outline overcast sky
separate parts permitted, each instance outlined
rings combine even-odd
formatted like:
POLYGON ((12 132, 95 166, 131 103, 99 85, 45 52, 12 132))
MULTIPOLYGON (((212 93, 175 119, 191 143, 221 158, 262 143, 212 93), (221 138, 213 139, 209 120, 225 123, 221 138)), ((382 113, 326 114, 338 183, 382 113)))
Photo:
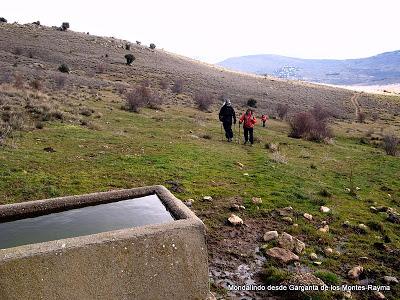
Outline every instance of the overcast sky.
POLYGON ((400 26, 400 0, 257 0, 238 1, 220 0, 183 1, 173 0, 110 1, 102 0, 95 1, 73 0, 62 1, 52 0, 0 0, 0 14, 11 22, 27 23, 39 20, 45 25, 59 25, 64 21, 70 22, 71 30, 86 32, 97 35, 112 36, 133 41, 139 40, 146 44, 153 42, 160 48, 183 55, 213 63, 229 57, 256 54, 277 54, 305 58, 354 58, 365 57, 388 51, 400 50, 399 30, 400 26))

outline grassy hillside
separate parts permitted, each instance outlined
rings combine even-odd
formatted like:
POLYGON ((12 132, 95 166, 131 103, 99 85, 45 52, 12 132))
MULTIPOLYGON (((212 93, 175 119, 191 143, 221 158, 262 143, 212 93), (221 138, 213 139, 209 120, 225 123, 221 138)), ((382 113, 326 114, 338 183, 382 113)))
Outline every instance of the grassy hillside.
MULTIPOLYGON (((22 76, 22 86, 15 86, 15 77, 0 86, 0 111, 3 121, 12 124, 14 129, 3 142, 0 149, 0 205, 52 197, 157 184, 166 185, 180 200, 194 199, 192 208, 207 226, 212 290, 219 296, 234 297, 234 293, 224 290, 228 281, 241 284, 250 278, 256 282, 277 283, 300 270, 314 272, 327 282, 357 283, 346 275, 351 268, 360 264, 365 268, 360 278, 361 283, 384 284, 383 275, 400 277, 400 225, 387 219, 392 211, 400 211, 400 158, 385 155, 379 144, 383 134, 390 132, 399 133, 399 99, 364 95, 358 101, 366 112, 379 111, 377 120, 355 123, 350 91, 306 84, 260 78, 221 70, 169 54, 160 50, 153 52, 142 46, 135 46, 132 51, 138 57, 131 68, 123 64, 124 42, 69 32, 59 32, 48 28, 0 24, 0 67, 4 74, 16 72, 22 76), (217 115, 218 103, 209 114, 194 108, 192 91, 209 90, 217 96, 223 93, 236 99, 235 108, 241 112, 240 99, 259 96, 257 114, 263 113, 270 103, 288 102, 299 109, 317 102, 330 107, 335 106, 341 117, 331 122, 336 137, 332 144, 316 143, 288 137, 289 128, 285 121, 270 120, 266 129, 257 124, 255 131, 257 141, 253 147, 223 141, 217 115), (282 265, 260 255, 260 248, 272 247, 263 242, 263 234, 269 230, 289 233, 307 243, 305 251, 300 257, 300 265, 282 265), (165 102, 159 109, 144 109, 138 114, 121 109, 125 98, 122 91, 142 82, 148 78, 150 90, 158 92, 165 102), (244 220, 245 226, 231 227, 226 221, 232 212, 233 204, 243 205, 246 209, 234 212, 244 220), (58 67, 63 61, 71 67, 73 73, 66 75, 66 85, 57 85, 58 67), (184 93, 176 94, 169 90, 177 77, 185 78, 184 93), (39 91, 31 84, 38 73, 42 86, 39 91), (95 73, 99 65, 108 53, 105 70, 95 73), (309 257, 314 251, 322 265, 315 265, 309 257), (163 90, 159 84, 162 78, 169 79, 169 87, 163 90), (326 234, 317 230, 327 223, 331 229, 326 234), (266 148, 265 144, 279 144, 277 152, 266 148), (326 246, 338 251, 332 256, 324 253, 326 246), (332 209, 328 214, 319 211, 322 204, 332 209), (252 197, 262 197, 262 204, 253 204, 252 197), (22 54, 12 54, 16 46, 22 47, 22 54), (261 99, 261 91, 268 91, 268 100, 261 99), (309 221, 303 217, 303 213, 313 214, 313 219, 309 221), (203 196, 212 196, 212 201, 203 200, 203 196), (369 227, 365 230, 358 227, 361 223, 369 227), (285 221, 284 216, 291 216, 292 222, 285 221), (30 59, 29 48, 35 53, 30 59), (354 188, 354 196, 347 191, 354 188), (383 211, 377 213, 371 206, 383 211), (283 210, 290 205, 293 210, 283 210)), ((399 299, 400 285, 393 285, 391 291, 383 292, 388 299, 399 299)), ((372 293, 353 293, 353 299, 367 299, 372 293)), ((319 295, 323 299, 332 299, 333 295, 319 295)))

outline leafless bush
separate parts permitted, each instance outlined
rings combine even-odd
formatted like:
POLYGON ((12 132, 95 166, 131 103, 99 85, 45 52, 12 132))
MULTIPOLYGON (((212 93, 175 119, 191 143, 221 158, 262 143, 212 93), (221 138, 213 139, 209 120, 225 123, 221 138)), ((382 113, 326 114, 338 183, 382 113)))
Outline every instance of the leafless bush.
POLYGON ((30 84, 31 88, 38 91, 42 89, 43 87, 43 86, 41 78, 35 78, 30 84))
POLYGON ((22 55, 22 51, 23 52, 21 48, 19 47, 15 47, 12 52, 14 55, 19 55, 17 56, 22 55))
POLYGON ((166 90, 168 88, 169 84, 169 83, 166 79, 162 79, 160 82, 160 86, 162 90, 166 90))
POLYGON ((106 65, 103 63, 101 63, 97 65, 96 69, 96 73, 101 74, 103 74, 106 70, 106 65))
POLYGON ((332 116, 332 114, 329 110, 322 107, 321 105, 317 104, 310 110, 311 113, 317 121, 324 121, 328 119, 328 118, 332 116))
POLYGON ((364 112, 360 111, 359 113, 358 111, 357 117, 357 121, 360 123, 364 123, 366 119, 366 114, 364 112))
POLYGON ((57 74, 54 79, 55 83, 57 89, 61 89, 65 87, 67 79, 67 77, 66 76, 61 74, 57 74))
POLYGON ((332 133, 328 127, 327 120, 325 117, 325 114, 320 114, 313 111, 309 111, 307 112, 302 112, 297 114, 290 119, 289 123, 291 131, 290 130, 289 136, 295 138, 303 138, 308 140, 317 141, 319 142, 325 140, 323 139, 332 137, 332 133))
POLYGON ((279 118, 283 120, 287 115, 289 108, 290 107, 286 104, 283 104, 279 103, 276 108, 276 112, 277 112, 279 118))
POLYGON ((183 80, 179 79, 180 80, 176 80, 175 79, 174 84, 172 88, 172 92, 177 94, 182 93, 183 89, 183 80))
POLYGON ((392 156, 396 156, 398 151, 397 150, 398 146, 400 142, 400 139, 398 138, 393 134, 388 134, 390 135, 385 135, 383 138, 383 146, 386 153, 387 154, 392 156))
POLYGON ((0 145, 2 145, 7 137, 11 134, 12 129, 10 125, 1 121, 0 122, 0 145))
POLYGON ((127 110, 135 112, 139 112, 142 107, 146 106, 150 108, 155 109, 160 107, 163 101, 163 100, 159 95, 152 92, 149 87, 145 86, 146 85, 141 85, 127 94, 126 99, 126 106, 127 110))
POLYGON ((371 113, 371 120, 373 121, 377 121, 379 118, 379 113, 375 112, 371 113))
POLYGON ((195 102, 199 109, 203 111, 209 111, 211 107, 214 102, 213 96, 211 94, 204 92, 199 92, 195 94, 194 99, 195 102))
POLYGON ((15 74, 14 77, 14 87, 18 89, 23 89, 24 85, 24 81, 23 76, 19 74, 15 74))

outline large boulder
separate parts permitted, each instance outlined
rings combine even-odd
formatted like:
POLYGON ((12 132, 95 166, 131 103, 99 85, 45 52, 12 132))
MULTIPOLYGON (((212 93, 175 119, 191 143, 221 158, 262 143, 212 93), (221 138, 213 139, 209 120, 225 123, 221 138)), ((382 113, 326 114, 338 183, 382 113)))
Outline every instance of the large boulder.
POLYGON ((278 238, 278 232, 276 231, 269 231, 264 234, 263 239, 266 243, 267 242, 274 240, 278 238))

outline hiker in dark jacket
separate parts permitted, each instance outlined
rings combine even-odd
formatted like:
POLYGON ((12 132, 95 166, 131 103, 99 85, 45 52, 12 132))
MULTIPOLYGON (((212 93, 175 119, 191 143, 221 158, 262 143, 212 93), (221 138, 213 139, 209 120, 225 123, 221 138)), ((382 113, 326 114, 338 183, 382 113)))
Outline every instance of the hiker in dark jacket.
POLYGON ((221 109, 219 113, 219 119, 223 124, 224 129, 225 131, 225 135, 229 143, 230 142, 231 142, 233 138, 232 123, 233 121, 233 124, 236 124, 236 117, 235 112, 233 108, 229 99, 227 99, 221 109))

